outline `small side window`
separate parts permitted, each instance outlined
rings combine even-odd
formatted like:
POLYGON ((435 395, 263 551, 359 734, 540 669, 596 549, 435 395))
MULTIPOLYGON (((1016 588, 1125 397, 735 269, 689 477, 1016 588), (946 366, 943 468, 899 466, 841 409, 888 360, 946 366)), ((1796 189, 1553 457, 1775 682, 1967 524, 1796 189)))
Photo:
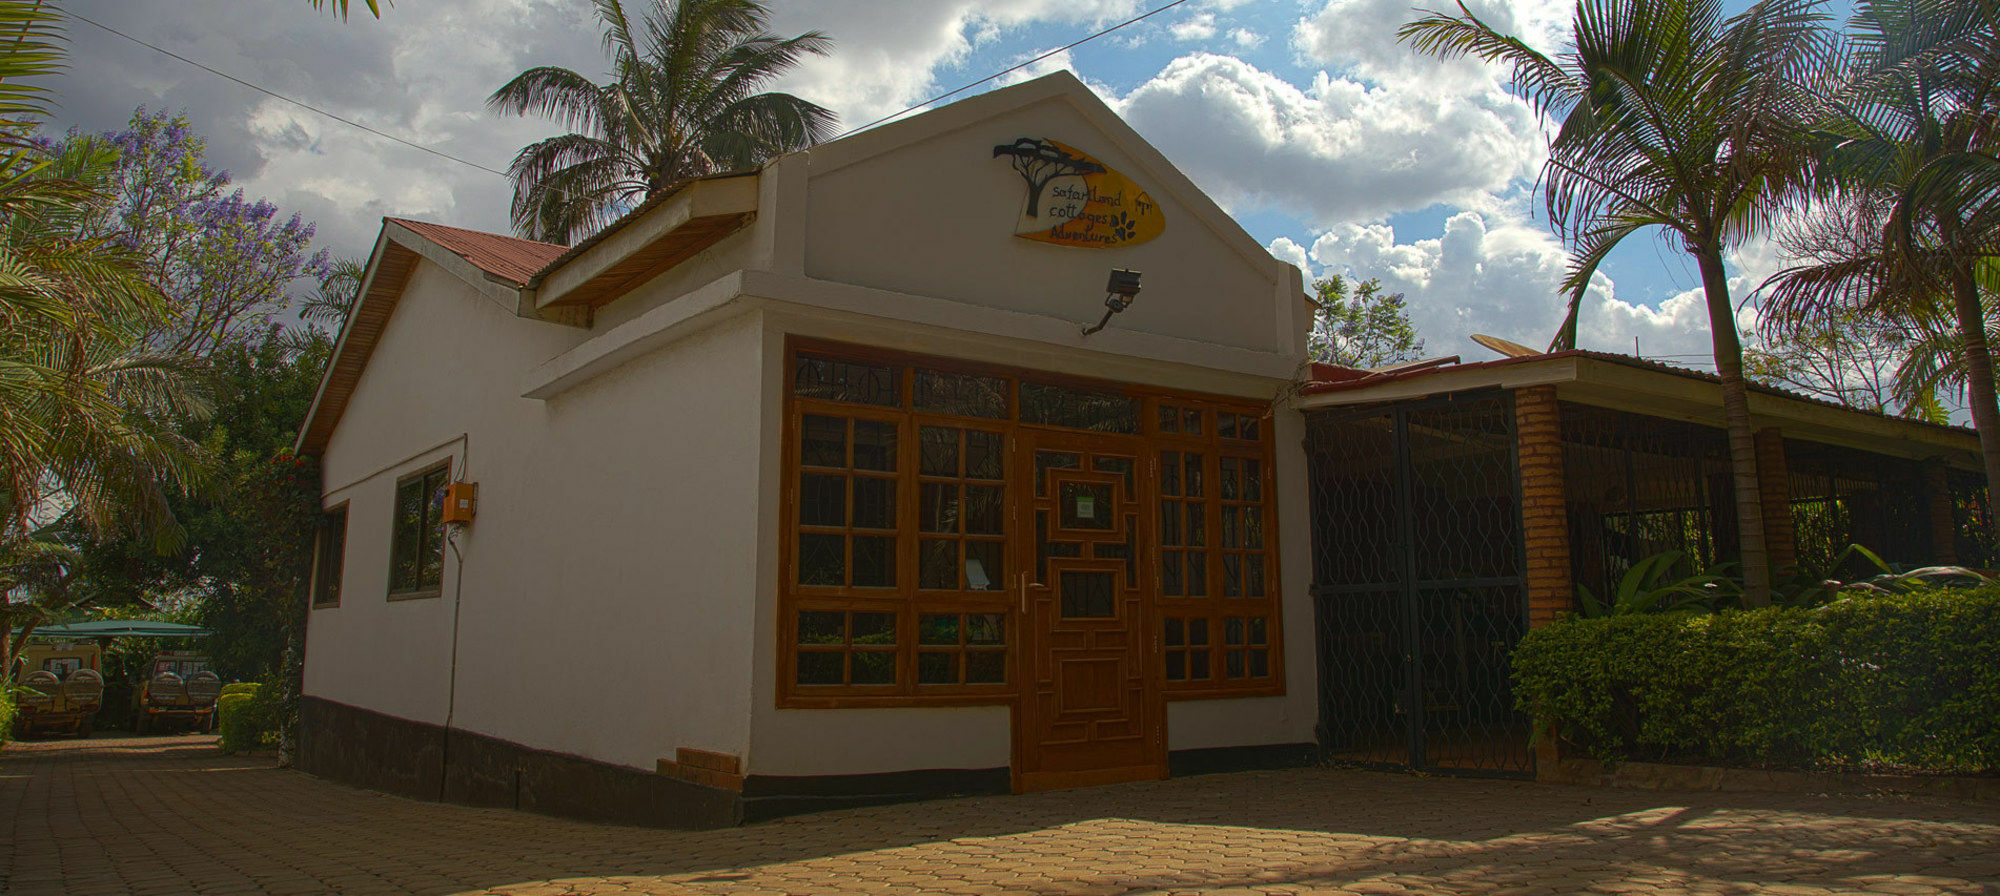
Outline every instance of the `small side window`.
POLYGON ((444 541, 444 528, 442 523, 443 491, 448 482, 449 466, 440 466, 400 481, 397 486, 393 520, 389 598, 394 599, 437 596, 441 588, 444 541))
POLYGON ((344 559, 345 538, 347 526, 347 507, 343 506, 322 513, 315 541, 314 566, 312 585, 312 606, 316 608, 339 607, 344 559))

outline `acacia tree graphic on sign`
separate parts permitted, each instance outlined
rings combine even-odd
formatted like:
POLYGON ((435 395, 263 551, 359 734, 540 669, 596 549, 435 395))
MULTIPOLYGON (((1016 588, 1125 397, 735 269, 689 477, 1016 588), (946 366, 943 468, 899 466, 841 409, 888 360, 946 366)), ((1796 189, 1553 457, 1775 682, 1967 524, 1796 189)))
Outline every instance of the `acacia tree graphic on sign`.
POLYGON ((1039 217, 1039 200, 1047 185, 1058 177, 1099 173, 1107 170, 1101 164, 1071 154, 1048 142, 1032 138, 1021 138, 1012 144, 995 146, 994 157, 1009 156, 1012 168, 1024 178, 1028 185, 1029 191, 1026 213, 1028 217, 1039 217))

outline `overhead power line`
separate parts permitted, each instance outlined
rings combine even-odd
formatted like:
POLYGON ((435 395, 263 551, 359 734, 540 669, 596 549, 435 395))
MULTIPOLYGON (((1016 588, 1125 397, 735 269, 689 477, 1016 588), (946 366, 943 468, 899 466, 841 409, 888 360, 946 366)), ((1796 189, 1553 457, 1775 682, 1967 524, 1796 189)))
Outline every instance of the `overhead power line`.
POLYGON ((271 97, 393 142, 460 164, 506 178, 508 173, 385 132, 242 79, 95 21, 71 11, 68 17, 92 26, 271 97))
POLYGON ((838 139, 889 121, 1024 68, 1188 2, 1188 0, 1174 0, 1149 11, 1047 52, 1002 71, 968 83, 957 88, 891 114, 840 133, 834 139, 838 139))
MULTIPOLYGON (((73 12, 68 12, 69 17, 239 85, 331 120, 410 148, 493 175, 509 178, 508 173, 377 129, 238 77, 73 12)), ((939 102, 1184 4, 1190 0, 1173 0, 1160 6, 1011 67, 971 82, 889 115, 840 133, 832 139, 838 139, 892 120, 939 102)))

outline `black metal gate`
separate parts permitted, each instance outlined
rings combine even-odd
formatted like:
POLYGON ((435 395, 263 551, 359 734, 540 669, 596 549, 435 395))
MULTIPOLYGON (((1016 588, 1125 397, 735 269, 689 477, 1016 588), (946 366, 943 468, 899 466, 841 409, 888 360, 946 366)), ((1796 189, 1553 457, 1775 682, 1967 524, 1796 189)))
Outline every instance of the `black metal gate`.
POLYGON ((1514 710, 1507 656, 1526 628, 1527 608, 1511 395, 1491 392, 1356 411, 1315 413, 1309 421, 1320 706, 1318 733, 1323 748, 1335 760, 1462 774, 1527 775, 1533 771, 1529 720, 1514 710))

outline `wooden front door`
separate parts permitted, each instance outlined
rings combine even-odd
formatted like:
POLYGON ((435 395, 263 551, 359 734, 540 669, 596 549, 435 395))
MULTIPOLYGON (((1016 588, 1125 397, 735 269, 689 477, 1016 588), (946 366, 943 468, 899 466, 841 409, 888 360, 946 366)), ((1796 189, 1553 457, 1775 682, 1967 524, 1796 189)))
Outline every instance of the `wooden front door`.
POLYGON ((1032 563, 1015 582, 1022 617, 1021 694, 1014 714, 1014 787, 1021 792, 1165 777, 1166 769, 1164 700, 1148 637, 1154 628, 1141 587, 1146 509, 1151 499, 1137 440, 1101 436, 1024 431, 1018 441, 1017 471, 1032 472, 1033 480, 1016 530, 1032 541, 1032 563))

